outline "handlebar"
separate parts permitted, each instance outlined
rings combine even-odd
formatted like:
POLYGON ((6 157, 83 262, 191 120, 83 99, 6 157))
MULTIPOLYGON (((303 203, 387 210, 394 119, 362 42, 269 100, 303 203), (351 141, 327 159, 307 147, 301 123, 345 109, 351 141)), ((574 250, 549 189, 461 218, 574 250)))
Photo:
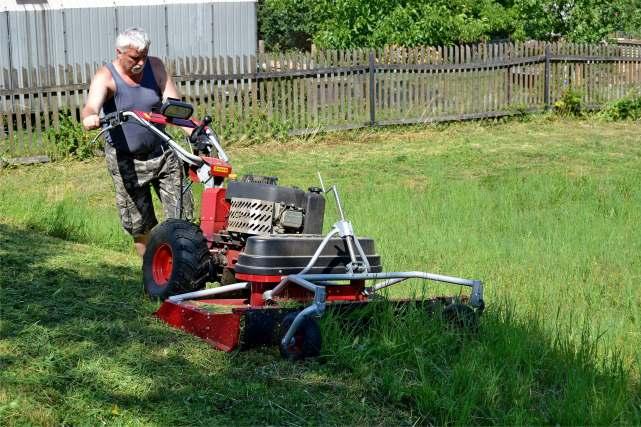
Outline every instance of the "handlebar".
POLYGON ((99 122, 101 127, 106 126, 104 125, 112 126, 116 126, 120 124, 120 122, 124 121, 123 119, 122 112, 118 111, 117 111, 105 115, 99 118, 99 122))
MULTIPOLYGON (((107 114, 100 118, 100 124, 103 128, 98 135, 94 138, 94 142, 105 132, 115 127, 122 125, 122 123, 134 119, 139 124, 155 134, 169 146, 181 160, 191 165, 199 167, 204 164, 204 160, 199 156, 193 154, 184 149, 169 136, 157 128, 149 121, 144 117, 137 113, 132 111, 118 111, 107 114)), ((211 117, 205 116, 201 125, 197 126, 192 135, 197 132, 196 138, 201 135, 205 135, 211 141, 211 145, 217 150, 218 157, 222 160, 227 161, 229 160, 227 156, 217 140, 215 133, 207 127, 211 122, 211 117)))

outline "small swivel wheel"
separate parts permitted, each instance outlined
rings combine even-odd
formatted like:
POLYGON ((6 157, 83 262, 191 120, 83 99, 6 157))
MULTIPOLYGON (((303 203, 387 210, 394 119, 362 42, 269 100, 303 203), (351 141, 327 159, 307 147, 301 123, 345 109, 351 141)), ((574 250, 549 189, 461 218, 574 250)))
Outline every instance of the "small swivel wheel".
POLYGON ((479 323, 478 315, 473 308, 468 305, 457 303, 451 303, 443 309, 442 314, 444 321, 449 325, 457 329, 465 330, 470 332, 474 332, 478 331, 479 323))
POLYGON ((287 345, 282 345, 282 340, 292 324, 298 313, 299 312, 292 312, 285 315, 281 323, 281 333, 280 353, 283 358, 292 361, 303 360, 307 358, 316 357, 320 354, 321 344, 321 336, 320 329, 317 322, 313 319, 309 317, 305 317, 290 341, 287 345))

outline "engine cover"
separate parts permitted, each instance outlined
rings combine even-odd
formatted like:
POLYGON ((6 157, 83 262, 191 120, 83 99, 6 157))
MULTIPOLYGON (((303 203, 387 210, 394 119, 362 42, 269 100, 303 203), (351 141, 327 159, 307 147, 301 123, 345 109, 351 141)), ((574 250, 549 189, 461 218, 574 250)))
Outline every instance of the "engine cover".
POLYGON ((298 188, 280 186, 269 184, 251 182, 229 181, 227 188, 226 196, 228 200, 237 198, 261 200, 276 203, 281 203, 288 206, 292 206, 301 209, 305 209, 305 192, 298 188))
MULTIPOLYGON (((281 275, 296 274, 305 268, 321 243, 325 236, 319 235, 298 234, 300 235, 275 235, 250 237, 247 241, 245 251, 241 253, 235 266, 235 273, 259 275, 281 275)), ((337 237, 331 239, 325 247, 315 265, 308 273, 313 274, 323 273, 342 274, 346 272, 346 267, 351 261, 347 247, 343 239, 337 237)), ((366 237, 357 237, 370 264, 371 272, 382 272, 380 256, 376 253, 373 239, 366 237)))

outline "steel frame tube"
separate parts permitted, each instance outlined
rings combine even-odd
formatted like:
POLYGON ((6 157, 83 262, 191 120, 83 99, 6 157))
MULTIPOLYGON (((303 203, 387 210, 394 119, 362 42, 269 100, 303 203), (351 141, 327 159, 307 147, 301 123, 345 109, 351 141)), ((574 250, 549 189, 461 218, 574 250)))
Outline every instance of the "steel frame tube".
POLYGON ((227 156, 218 140, 216 133, 213 130, 209 129, 206 132, 206 133, 208 137, 212 142, 214 146, 218 152, 218 158, 226 162, 230 161, 228 156, 227 156))
POLYGON ((130 111, 123 112, 123 116, 132 117, 159 137, 168 144, 169 144, 179 158, 187 163, 197 166, 201 166, 205 161, 200 157, 190 153, 185 150, 170 137, 158 129, 149 122, 130 111))
POLYGON ((314 302, 297 314, 292 324, 281 341, 282 346, 287 346, 290 342, 293 336, 300 326, 305 317, 313 315, 316 316, 320 316, 324 313, 326 304, 326 292, 325 287, 313 284, 295 275, 290 275, 286 280, 291 281, 313 292, 314 294, 314 302))
POLYGON ((319 258, 322 251, 333 236, 339 233, 339 231, 337 228, 333 228, 327 235, 323 240, 317 249, 307 266, 299 273, 297 275, 305 274, 308 270, 309 271, 319 258))
POLYGON ((289 275, 291 276, 287 276, 286 281, 295 283, 296 284, 306 289, 315 293, 320 286, 323 286, 321 285, 317 285, 310 282, 302 278, 297 275, 289 275))
POLYGON ((398 278, 394 279, 390 279, 378 284, 368 288, 368 292, 370 293, 374 293, 381 289, 382 289, 401 282, 407 280, 407 278, 398 278))
MULTIPOLYGON (((322 251, 327 244, 330 239, 340 231, 336 228, 333 228, 327 235, 323 240, 312 257, 308 264, 298 275, 306 273, 316 262, 322 251)), ((285 276, 278 285, 271 290, 265 291, 263 294, 263 299, 270 301, 281 292, 285 287, 290 276, 285 276)))
POLYGON ((186 293, 175 295, 168 298, 169 301, 174 302, 180 302, 187 299, 199 298, 202 297, 216 295, 239 290, 248 289, 249 283, 247 282, 241 282, 232 284, 215 288, 208 289, 186 293))
POLYGON ((371 273, 337 274, 295 274, 309 281, 314 282, 323 280, 362 280, 395 279, 408 279, 415 278, 435 281, 460 285, 464 286, 473 287, 479 281, 443 275, 417 271, 410 271, 406 272, 371 273))
POLYGON ((316 314, 317 310, 316 304, 314 303, 307 307, 300 312, 295 318, 290 327, 281 341, 281 346, 285 347, 290 343, 295 333, 305 318, 310 315, 316 314))

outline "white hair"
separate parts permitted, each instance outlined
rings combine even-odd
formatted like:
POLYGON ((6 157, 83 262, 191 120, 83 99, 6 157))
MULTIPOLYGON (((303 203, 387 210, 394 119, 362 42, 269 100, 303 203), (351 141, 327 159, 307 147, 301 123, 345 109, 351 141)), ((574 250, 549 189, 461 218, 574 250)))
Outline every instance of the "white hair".
POLYGON ((117 37, 115 45, 119 51, 129 48, 133 48, 139 51, 148 50, 149 46, 151 42, 149 37, 147 33, 142 29, 137 27, 132 27, 121 32, 117 37))

